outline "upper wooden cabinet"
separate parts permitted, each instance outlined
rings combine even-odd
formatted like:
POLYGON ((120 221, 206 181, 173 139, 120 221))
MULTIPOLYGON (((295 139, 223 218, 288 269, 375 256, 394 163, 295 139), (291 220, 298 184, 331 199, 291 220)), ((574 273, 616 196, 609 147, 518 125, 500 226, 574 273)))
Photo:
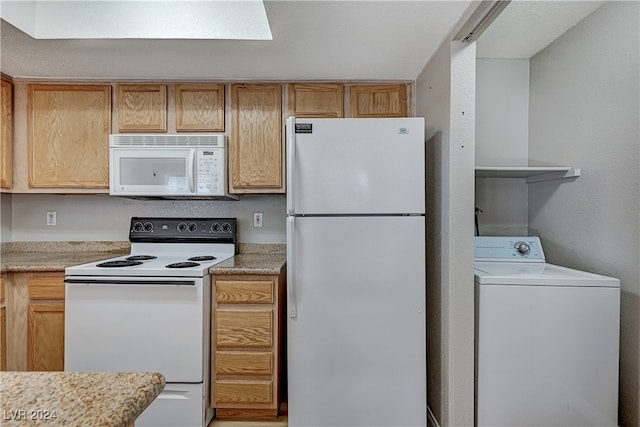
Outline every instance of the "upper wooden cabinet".
POLYGON ((175 89, 176 131, 199 131, 224 132, 224 84, 176 84, 175 89))
POLYGON ((350 89, 351 117, 370 117, 374 118, 393 117, 407 117, 407 85, 401 84, 396 85, 354 85, 350 89))
POLYGON ((345 115, 343 113, 344 97, 344 86, 341 84, 289 84, 288 91, 289 116, 305 118, 341 118, 345 115))
POLYGON ((12 153, 13 135, 12 131, 13 127, 13 88, 11 83, 1 79, 1 93, 0 134, 0 187, 6 188, 10 188, 12 184, 12 153))
POLYGON ((61 85, 29 84, 28 89, 27 111, 29 187, 80 188, 108 188, 108 138, 111 120, 111 87, 107 85, 61 85))
POLYGON ((232 127, 231 132, 230 155, 230 193, 284 193, 284 142, 282 138, 282 103, 281 86, 277 84, 232 84, 231 89, 232 127))
POLYGON ((130 132, 167 132, 167 86, 163 84, 128 85, 122 84, 117 86, 118 98, 118 131, 123 133, 130 132))

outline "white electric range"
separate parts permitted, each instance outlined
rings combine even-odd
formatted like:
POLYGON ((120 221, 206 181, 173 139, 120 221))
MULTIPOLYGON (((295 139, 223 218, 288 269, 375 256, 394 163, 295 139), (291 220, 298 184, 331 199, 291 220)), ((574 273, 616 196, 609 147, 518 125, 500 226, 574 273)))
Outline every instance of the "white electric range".
POLYGON ((65 319, 65 371, 138 372, 159 372, 165 375, 166 388, 135 422, 138 427, 173 426, 206 427, 213 416, 213 410, 208 408, 210 360, 211 280, 208 269, 236 254, 237 220, 232 218, 145 218, 133 217, 128 235, 131 242, 131 254, 66 268, 65 272, 66 296, 65 319))

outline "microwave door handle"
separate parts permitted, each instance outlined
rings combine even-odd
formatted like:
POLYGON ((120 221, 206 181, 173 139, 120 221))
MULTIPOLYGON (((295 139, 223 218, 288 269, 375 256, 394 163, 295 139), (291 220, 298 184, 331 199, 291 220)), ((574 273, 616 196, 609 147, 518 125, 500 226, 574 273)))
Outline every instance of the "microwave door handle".
POLYGON ((189 189, 191 194, 195 194, 195 190, 196 164, 195 159, 197 152, 195 149, 192 149, 188 158, 188 173, 189 189))

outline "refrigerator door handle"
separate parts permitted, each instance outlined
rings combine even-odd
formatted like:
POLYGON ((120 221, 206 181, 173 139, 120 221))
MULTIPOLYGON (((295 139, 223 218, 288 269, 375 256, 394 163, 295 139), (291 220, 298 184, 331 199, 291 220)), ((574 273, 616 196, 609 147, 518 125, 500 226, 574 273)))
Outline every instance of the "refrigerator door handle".
POLYGON ((296 318, 297 314, 295 292, 295 239, 294 235, 295 229, 295 217, 290 215, 287 219, 287 288, 288 306, 289 318, 296 318))
POLYGON ((287 191, 287 214, 294 214, 294 199, 295 193, 294 189, 295 141, 295 117, 288 117, 286 129, 287 137, 286 139, 287 143, 287 177, 286 181, 287 191))

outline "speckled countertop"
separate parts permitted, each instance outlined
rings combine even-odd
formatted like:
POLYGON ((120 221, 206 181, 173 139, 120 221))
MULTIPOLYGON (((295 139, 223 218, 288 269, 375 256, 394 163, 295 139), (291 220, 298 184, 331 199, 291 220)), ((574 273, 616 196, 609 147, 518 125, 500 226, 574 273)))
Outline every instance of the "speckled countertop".
POLYGON ((68 372, 0 372, 0 402, 2 426, 67 426, 82 427, 86 426, 117 427, 128 427, 150 404, 164 390, 165 378, 161 373, 90 373, 68 372))
MULTIPOLYGON (((2 253, 0 258, 1 272, 52 271, 64 271, 65 267, 96 261, 128 254, 130 250, 130 242, 12 242, 2 244, 2 253)), ((278 274, 286 259, 286 246, 282 244, 264 244, 240 243, 238 246, 240 254, 218 265, 210 270, 214 274, 278 274)))
POLYGON ((14 242, 7 244, 3 244, 0 260, 1 272, 50 271, 63 271, 66 267, 118 256, 129 253, 129 242, 14 242))
POLYGON ((280 273, 281 269, 286 262, 286 254, 263 254, 249 253, 245 254, 241 253, 216 265, 209 270, 211 274, 225 274, 229 275, 238 274, 249 274, 272 275, 276 275, 280 273))

